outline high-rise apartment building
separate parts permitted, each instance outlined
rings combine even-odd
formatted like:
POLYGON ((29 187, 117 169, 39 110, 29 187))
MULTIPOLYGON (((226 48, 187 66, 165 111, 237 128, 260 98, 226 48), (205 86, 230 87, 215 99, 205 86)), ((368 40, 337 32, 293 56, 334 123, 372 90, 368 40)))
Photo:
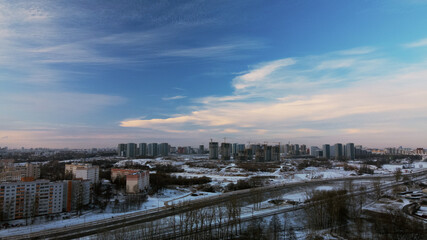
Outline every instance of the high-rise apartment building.
POLYGON ((316 146, 311 146, 310 151, 310 155, 316 157, 318 155, 317 152, 320 151, 320 148, 316 146))
POLYGON ((125 157, 126 157, 127 145, 128 144, 120 143, 117 148, 118 156, 125 157))
POLYGON ((76 210, 81 210, 83 207, 88 205, 91 201, 91 190, 92 184, 90 180, 63 180, 63 206, 64 210, 68 212, 76 210))
POLYGON ((59 213, 63 211, 63 184, 60 182, 50 182, 47 180, 39 180, 33 181, 4 182, 0 183, 0 212, 2 213, 1 220, 8 220, 19 219, 48 214, 59 213))
POLYGON ((336 160, 342 160, 343 158, 343 145, 341 143, 337 143, 334 145, 335 159, 336 160))
POLYGON ((231 150, 231 144, 229 143, 221 143, 221 156, 222 160, 230 160, 231 150))
POLYGON ((238 143, 233 143, 232 145, 232 149, 231 153, 233 156, 237 154, 238 153, 237 146, 238 148, 238 143))
POLYGON ((272 148, 272 159, 270 160, 275 161, 277 162, 280 161, 280 146, 278 145, 274 146, 272 148))
POLYGON ((134 143, 127 143, 126 152, 126 157, 129 158, 134 158, 136 156, 137 150, 137 145, 134 143))
POLYGON ((255 156, 259 150, 260 148, 261 150, 261 146, 257 144, 252 144, 250 145, 251 151, 253 156, 255 156))
POLYGON ((158 144, 156 143, 149 143, 148 146, 148 156, 154 157, 158 156, 158 144))
POLYGON ((347 160, 354 160, 355 158, 355 148, 354 143, 347 143, 345 146, 345 155, 347 160))
POLYGON ((147 156, 147 144, 145 143, 139 143, 139 156, 147 156))
POLYGON ((291 144, 285 144, 284 150, 285 156, 290 155, 292 155, 292 149, 290 145, 291 144))
POLYGON ((204 145, 199 145, 198 154, 204 154, 204 145))
POLYGON ((322 148, 323 150, 323 158, 330 159, 330 145, 328 144, 324 144, 322 148))
POLYGON ((218 142, 210 142, 209 145, 209 158, 212 159, 218 159, 218 142))
POLYGON ((263 160, 267 162, 270 161, 272 161, 272 146, 264 145, 264 158, 263 160))
POLYGON ((300 155, 300 149, 299 144, 293 144, 292 146, 291 144, 292 151, 292 155, 296 155, 296 156, 300 155))
POLYGON ((169 152, 169 144, 167 143, 160 143, 158 146, 159 151, 158 152, 160 156, 168 156, 169 152))
POLYGON ((307 148, 305 144, 302 144, 300 147, 300 154, 302 155, 306 155, 307 153, 307 148))

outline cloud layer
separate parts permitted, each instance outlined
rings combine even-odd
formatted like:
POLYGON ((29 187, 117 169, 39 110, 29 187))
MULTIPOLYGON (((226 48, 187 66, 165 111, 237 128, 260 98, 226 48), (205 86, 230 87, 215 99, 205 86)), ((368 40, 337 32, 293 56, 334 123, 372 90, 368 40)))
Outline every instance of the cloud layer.
MULTIPOLYGON (((427 80, 427 72, 422 63, 407 65, 384 57, 372 48, 361 48, 335 52, 318 56, 280 59, 254 66, 248 72, 242 73, 231 80, 234 91, 233 95, 216 97, 212 96, 196 100, 201 104, 187 114, 179 114, 161 119, 130 119, 120 122, 122 127, 134 127, 172 133, 176 132, 198 136, 202 134, 205 138, 227 136, 236 139, 290 139, 302 141, 313 141, 313 137, 332 142, 341 140, 362 141, 368 143, 380 142, 387 143, 391 135, 406 133, 401 139, 407 139, 409 134, 416 132, 427 133, 421 119, 427 118, 427 80)), ((420 134, 414 134, 413 141, 419 140, 420 134)))

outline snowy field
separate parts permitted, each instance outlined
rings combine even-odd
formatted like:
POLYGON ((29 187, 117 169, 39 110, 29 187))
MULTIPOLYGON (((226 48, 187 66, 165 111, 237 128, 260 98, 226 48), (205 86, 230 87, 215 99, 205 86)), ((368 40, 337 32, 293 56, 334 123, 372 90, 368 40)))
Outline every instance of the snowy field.
MULTIPOLYGON (((118 216, 131 213, 139 212, 147 210, 159 208, 173 204, 177 204, 181 202, 190 200, 199 199, 210 196, 220 194, 218 193, 201 193, 197 196, 192 196, 190 191, 181 189, 177 190, 173 189, 166 189, 160 193, 151 197, 148 197, 148 200, 142 204, 140 210, 133 211, 121 213, 111 213, 106 212, 102 213, 87 212, 80 216, 76 216, 69 219, 60 220, 56 221, 35 223, 34 225, 4 229, 0 231, 0 237, 11 236, 9 235, 25 234, 29 233, 48 229, 59 228, 63 228, 67 226, 105 219, 109 219, 118 216)), ((15 220, 13 224, 21 223, 25 224, 25 220, 15 220)))
MULTIPOLYGON (((308 181, 315 179, 328 179, 348 177, 356 175, 355 171, 344 171, 342 167, 335 167, 329 169, 318 167, 308 167, 300 171, 280 171, 286 165, 282 165, 275 172, 252 172, 239 168, 232 162, 220 165, 216 168, 210 168, 189 166, 189 162, 194 160, 189 157, 181 156, 179 160, 169 160, 161 158, 153 159, 140 159, 126 160, 121 158, 117 159, 116 167, 123 167, 130 164, 141 165, 145 165, 151 168, 157 164, 171 164, 182 168, 185 172, 173 173, 174 176, 191 177, 200 177, 205 176, 212 179, 211 185, 219 185, 223 187, 230 183, 235 183, 239 180, 257 176, 264 176, 272 184, 278 184, 308 181)), ((178 188, 180 189, 167 189, 157 194, 148 197, 147 201, 141 204, 139 210, 122 213, 112 213, 110 206, 104 213, 85 211, 83 215, 71 217, 70 219, 58 220, 47 222, 42 220, 32 225, 0 230, 0 237, 33 232, 47 229, 60 228, 76 224, 99 220, 136 212, 159 208, 176 204, 180 202, 203 198, 221 194, 220 192, 215 193, 197 192, 194 194, 188 189, 178 188)), ((412 169, 403 169, 404 164, 388 164, 378 169, 374 166, 369 166, 375 169, 375 175, 392 174, 399 168, 404 172, 417 171, 423 170, 427 168, 427 162, 415 162, 412 169)), ((306 194, 304 190, 299 192, 286 193, 282 197, 283 200, 288 200, 298 202, 303 202, 306 198, 306 194)), ((323 185, 325 186, 318 186, 316 190, 330 190, 341 186, 323 185)), ((260 204, 267 209, 274 206, 267 201, 260 204)), ((18 220, 10 222, 12 224, 25 224, 25 220, 18 220)), ((348 164, 358 169, 361 164, 353 162, 348 164)), ((355 179, 354 183, 358 185, 364 183, 355 179)))

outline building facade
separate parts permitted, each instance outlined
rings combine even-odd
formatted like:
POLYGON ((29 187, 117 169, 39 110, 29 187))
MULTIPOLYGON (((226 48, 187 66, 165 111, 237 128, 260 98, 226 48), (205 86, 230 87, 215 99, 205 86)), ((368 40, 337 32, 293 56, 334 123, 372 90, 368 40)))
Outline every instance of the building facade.
POLYGON ((139 143, 139 150, 138 148, 139 152, 139 156, 147 156, 147 144, 145 143, 139 143))
POLYGON ((111 171, 111 179, 113 182, 115 181, 117 177, 126 177, 124 176, 128 175, 139 172, 141 170, 129 169, 124 169, 112 168, 111 171))
POLYGON ((127 143, 126 150, 126 157, 128 158, 132 158, 136 157, 137 151, 137 145, 134 143, 127 143))
POLYGON ((149 187, 149 171, 140 171, 126 175, 126 192, 129 193, 138 193, 148 189, 149 187))
POLYGON ((156 143, 149 143, 148 146, 148 156, 154 157, 158 156, 158 144, 156 143))
POLYGON ((221 159, 224 160, 230 160, 231 154, 231 144, 229 143, 221 143, 221 159))
POLYGON ((212 159, 218 159, 218 142, 210 142, 209 145, 209 158, 212 159))
POLYGON ((95 184, 99 182, 99 166, 94 165, 86 163, 73 163, 71 164, 66 164, 65 167, 65 174, 69 173, 73 175, 73 179, 75 179, 90 180, 92 184, 95 184))
POLYGON ((323 152, 323 158, 330 159, 330 145, 328 144, 324 144, 322 148, 323 152))
POLYGON ((60 182, 50 182, 47 180, 38 180, 36 181, 32 181, 4 182, 0 183, 0 216, 2 220, 7 220, 20 219, 49 214, 58 213, 63 212, 63 184, 60 182))
POLYGON ((347 143, 345 146, 345 155, 347 160, 354 160, 355 158, 355 148, 354 143, 347 143))
POLYGON ((90 180, 64 180, 63 183, 63 205, 64 211, 70 212, 71 211, 80 210, 91 202, 91 185, 92 185, 90 180))
POLYGON ((158 146, 159 151, 158 152, 160 156, 168 156, 169 154, 169 144, 167 143, 160 143, 158 146))
POLYGON ((127 145, 123 143, 119 143, 121 144, 118 144, 117 150, 118 156, 122 157, 126 157, 127 145))
POLYGON ((335 160, 342 160, 343 158, 343 145, 340 143, 336 143, 334 146, 335 160))

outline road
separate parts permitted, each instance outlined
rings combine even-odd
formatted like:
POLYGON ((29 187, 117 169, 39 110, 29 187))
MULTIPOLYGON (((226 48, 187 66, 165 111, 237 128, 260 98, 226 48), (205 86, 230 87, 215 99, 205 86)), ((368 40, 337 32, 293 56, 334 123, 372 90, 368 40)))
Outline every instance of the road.
MULTIPOLYGON (((328 200, 319 201, 306 203, 295 205, 291 207, 282 207, 276 208, 266 211, 256 212, 251 215, 246 215, 237 220, 230 220, 224 219, 224 221, 220 223, 215 223, 195 230, 193 229, 189 232, 183 231, 179 231, 179 229, 171 230, 170 226, 166 226, 152 235, 150 235, 150 239, 181 239, 190 236, 194 236, 198 234, 205 233, 203 232, 212 234, 218 229, 227 227, 233 229, 233 226, 237 224, 243 224, 257 219, 261 219, 272 216, 297 211, 328 200)), ((370 188, 362 191, 358 191, 339 196, 337 198, 351 197, 368 194, 378 190, 374 188, 370 188)), ((401 184, 401 182, 391 182, 393 183, 381 184, 381 190, 389 189, 397 185, 401 184)), ((232 229, 229 233, 234 234, 232 229)), ((301 229, 305 229, 305 227, 300 227, 301 229)), ((298 228, 294 228, 294 230, 298 230, 298 228)), ((427 176, 421 176, 424 178, 427 176)))
MULTIPOLYGON (((255 194, 269 194, 282 191, 291 188, 337 182, 341 182, 351 180, 358 180, 393 179, 394 175, 383 175, 381 176, 370 176, 315 180, 304 182, 289 183, 276 185, 271 185, 258 188, 248 189, 225 193, 220 195, 198 200, 195 200, 172 206, 167 206, 157 209, 153 209, 119 216, 109 219, 104 219, 82 224, 77 224, 63 228, 49 229, 30 233, 11 236, 2 238, 6 240, 25 239, 72 239, 96 234, 133 225, 156 220, 186 212, 193 209, 197 209, 215 205, 228 201, 233 198, 242 198, 249 197, 255 194)), ((405 174, 414 177, 426 175, 427 170, 423 170, 412 174, 405 174)))

